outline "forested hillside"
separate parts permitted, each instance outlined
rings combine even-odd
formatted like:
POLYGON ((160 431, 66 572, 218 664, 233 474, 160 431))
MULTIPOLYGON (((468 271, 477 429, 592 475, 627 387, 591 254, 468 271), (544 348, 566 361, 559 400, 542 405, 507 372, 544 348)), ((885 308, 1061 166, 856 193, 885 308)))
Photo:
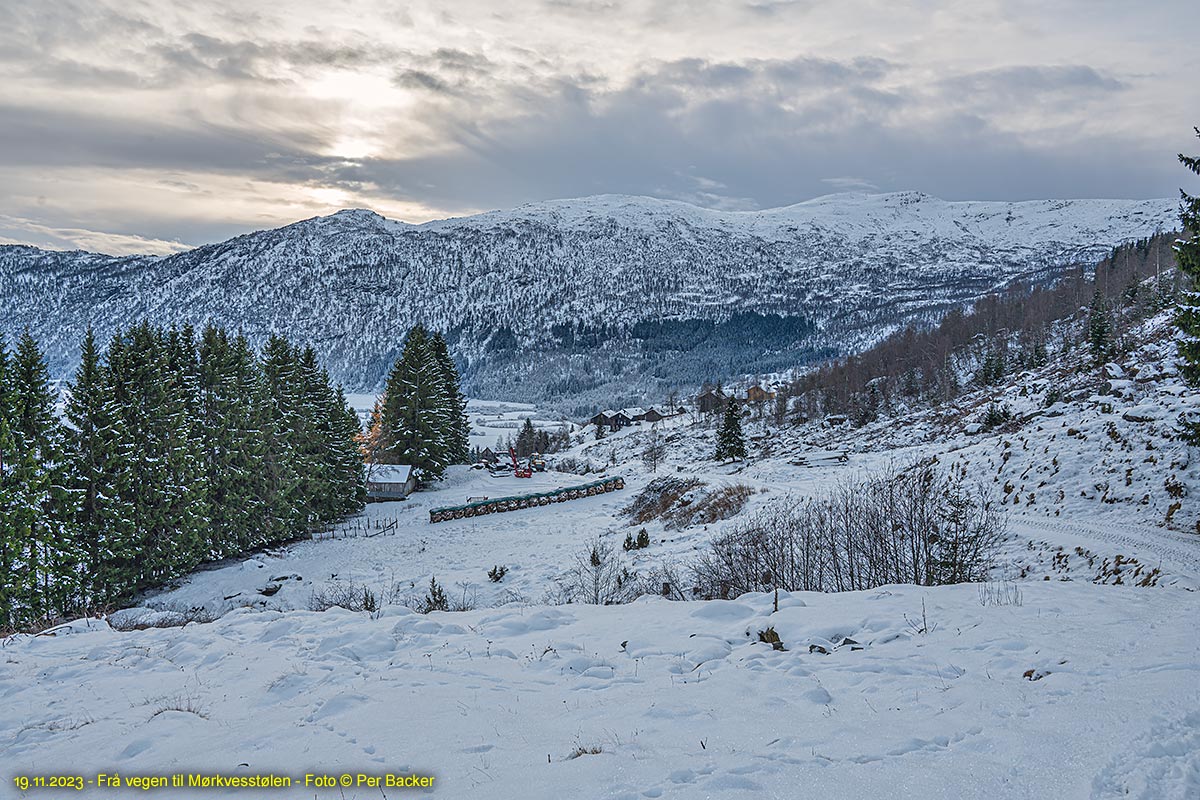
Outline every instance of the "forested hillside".
POLYGON ((103 346, 89 328, 81 345, 82 359, 69 384, 64 420, 55 412, 58 399, 37 341, 26 331, 11 352, 0 339, 0 602, 0 630, 33 627, 71 613, 102 609, 192 571, 197 565, 283 542, 362 508, 365 491, 356 417, 311 350, 272 336, 257 354, 245 338, 220 329, 163 328, 143 323, 121 331, 103 346))

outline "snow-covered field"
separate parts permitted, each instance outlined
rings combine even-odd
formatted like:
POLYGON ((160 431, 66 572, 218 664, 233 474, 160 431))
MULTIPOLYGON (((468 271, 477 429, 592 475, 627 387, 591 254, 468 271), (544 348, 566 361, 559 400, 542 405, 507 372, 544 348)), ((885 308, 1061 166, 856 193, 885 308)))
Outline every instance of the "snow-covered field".
MULTIPOLYGON (((781 594, 777 613, 768 594, 691 604, 648 598, 626 606, 511 607, 424 616, 394 605, 381 613, 236 611, 212 624, 120 634, 98 622, 5 646, 0 684, 5 761, 10 771, 54 774, 218 772, 233 774, 426 773, 446 797, 829 797, 996 798, 1193 797, 1200 786, 1199 649, 1195 626, 1200 600, 1194 592, 1035 581, 1022 587, 1021 605, 982 606, 975 585, 925 589, 902 585, 843 595, 781 594), (756 640, 769 625, 781 635, 783 652, 756 640)), ((281 791, 287 797, 377 797, 379 790, 281 791)))
MULTIPOLYGON (((471 428, 469 435, 469 447, 496 449, 501 442, 506 448, 508 439, 515 439, 520 427, 526 419, 530 419, 535 428, 552 434, 565 430, 575 430, 577 426, 566 420, 539 410, 534 404, 469 398, 466 409, 471 428)), ((367 425, 377 394, 347 394, 347 401, 357 414, 362 424, 367 425)))
MULTIPOLYGON (((1200 537, 1192 531, 1200 476, 1167 428, 1196 399, 1172 378, 1167 348, 1152 337, 1103 396, 1078 379, 1034 373, 1021 376, 1004 396, 1024 422, 990 433, 966 432, 981 412, 980 398, 854 433, 812 425, 771 434, 749 421, 753 458, 746 466, 712 463, 713 431, 681 418, 662 428, 668 457, 653 475, 638 457, 650 431, 642 425, 597 440, 584 428, 566 457, 596 470, 586 476, 550 471, 525 480, 455 467, 444 482, 403 502, 374 504, 338 538, 308 541, 207 569, 143 601, 156 608, 204 608, 223 616, 211 623, 121 633, 99 620, 74 622, 51 635, 14 637, 0 647, 0 759, 9 774, 285 774, 430 774, 442 797, 548 798, 871 797, 938 798, 1200 798, 1200 537), (780 593, 722 601, 671 602, 652 596, 621 606, 560 605, 561 582, 590 537, 602 534, 635 573, 660 564, 685 565, 715 534, 783 495, 817 495, 840 480, 931 454, 993 487, 1007 508, 1010 536, 991 583, 936 587, 888 586, 845 594, 780 593), (650 548, 624 554, 619 542, 637 527, 621 509, 651 480, 663 474, 698 478, 706 491, 741 483, 750 492, 746 509, 731 520, 675 527, 649 522, 650 548), (626 477, 626 490, 560 504, 430 525, 431 507, 586 482, 603 470, 626 477), (380 611, 308 610, 315 594, 348 584, 369 588, 384 602, 380 611), (432 575, 468 610, 418 614, 405 605, 423 597, 432 575), (803 468, 789 462, 813 447, 848 448, 850 461, 803 468), (1068 390, 1061 403, 1046 405, 1044 393, 1051 377, 1068 390), (784 650, 758 640, 772 627, 784 650), (509 568, 501 582, 488 580, 489 568, 509 568), (1155 586, 1136 585, 1153 568, 1155 586)), ((309 798, 395 798, 405 789, 296 787, 262 796, 309 798)), ((471 417, 495 442, 491 426, 539 416, 531 406, 473 404, 471 417)), ((58 796, 5 784, 0 797, 58 796)))

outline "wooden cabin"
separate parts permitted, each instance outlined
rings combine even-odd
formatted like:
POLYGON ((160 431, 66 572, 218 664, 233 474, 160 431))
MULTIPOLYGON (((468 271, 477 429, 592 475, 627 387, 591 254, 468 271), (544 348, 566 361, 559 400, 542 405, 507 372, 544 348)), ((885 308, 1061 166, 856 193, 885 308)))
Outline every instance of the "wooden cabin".
POLYGON ((710 413, 723 410, 728 402, 728 398, 722 392, 714 390, 709 390, 699 395, 696 399, 696 405, 698 410, 702 413, 710 413))
POLYGON ((747 391, 747 401, 751 403, 762 403, 774 399, 776 395, 774 391, 769 391, 757 385, 751 385, 747 391))
POLYGON ((367 500, 404 500, 416 487, 416 481, 410 465, 387 465, 369 464, 367 471, 367 500))
POLYGON ((644 411, 641 417, 642 420, 651 423, 656 423, 666 418, 666 415, 651 407, 644 411))
POLYGON ((609 423, 612 430, 615 431, 632 424, 635 420, 624 410, 619 411, 610 412, 609 423))
POLYGON ((608 415, 614 412, 610 411, 604 411, 596 413, 588 422, 598 427, 611 425, 611 421, 608 415))

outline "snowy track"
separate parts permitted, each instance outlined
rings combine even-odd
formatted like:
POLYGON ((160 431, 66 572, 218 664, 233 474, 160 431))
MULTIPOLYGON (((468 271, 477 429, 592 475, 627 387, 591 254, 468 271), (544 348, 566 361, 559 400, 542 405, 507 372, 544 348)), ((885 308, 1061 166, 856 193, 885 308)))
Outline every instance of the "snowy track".
POLYGON ((1066 546, 1083 546, 1109 553, 1135 556, 1149 567, 1161 566, 1166 573, 1185 579, 1189 585, 1195 586, 1200 579, 1200 536, 1156 527, 1123 523, 1070 521, 1010 513, 1009 524, 1011 532, 1024 538, 1044 539, 1066 546))

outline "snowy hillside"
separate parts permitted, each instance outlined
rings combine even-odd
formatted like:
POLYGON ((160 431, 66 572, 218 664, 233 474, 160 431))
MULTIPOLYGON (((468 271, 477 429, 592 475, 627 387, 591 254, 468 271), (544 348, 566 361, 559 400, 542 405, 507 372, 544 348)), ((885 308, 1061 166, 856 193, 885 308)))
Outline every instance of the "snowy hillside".
MULTIPOLYGON (((1173 312, 1165 311, 1141 324, 1129 337, 1140 345, 1100 370, 1083 368, 1081 354, 1059 355, 1044 367, 1017 374, 1002 387, 973 391, 951 403, 886 418, 854 432, 819 421, 796 429, 786 440, 831 447, 845 446, 876 453, 935 452, 945 461, 991 482, 1009 509, 1019 515, 1073 520, 1113 518, 1146 526, 1164 526, 1181 532, 1176 541, 1190 549, 1200 543, 1200 510, 1193 499, 1200 494, 1200 470, 1191 448, 1178 437, 1180 416, 1193 416, 1200 407, 1200 393, 1183 382, 1178 373, 1173 312), (989 432, 983 424, 989 405, 1007 408, 1013 418, 989 432)), ((1136 550, 1138 534, 1132 531, 1113 542, 1136 550)), ((1194 563, 1200 570, 1200 551, 1194 563)))
MULTIPOLYGON (((0 650, 0 753, 21 772, 75 773, 285 775, 302 785, 277 793, 284 798, 379 798, 378 788, 303 788, 304 774, 431 774, 443 795, 510 798, 901 797, 1192 798, 1200 792, 1200 645, 1194 631, 1200 604, 1200 547, 1194 498, 1200 491, 1200 473, 1175 435, 1173 417, 1196 406, 1196 392, 1179 382, 1167 313, 1136 330, 1137 347, 1101 375, 1080 369, 1070 353, 1000 386, 856 431, 821 421, 775 429, 764 419, 745 420, 752 455, 746 464, 714 464, 712 426, 688 415, 595 438, 589 425, 554 464, 626 476, 625 490, 540 508, 429 524, 432 507, 574 484, 589 477, 555 470, 521 480, 455 466, 446 481, 403 502, 376 504, 326 537, 210 567, 103 620, 81 620, 41 636, 12 636, 0 650), (597 533, 633 575, 687 575, 686 566, 718 536, 787 498, 817 497, 842 481, 921 458, 964 472, 1004 503, 1008 533, 988 581, 944 586, 889 585, 844 593, 779 592, 721 600, 669 601, 649 595, 627 605, 562 604, 573 564, 597 533), (664 476, 692 482, 674 505, 643 523, 632 519, 629 504, 664 476), (376 611, 315 610, 350 588, 372 590, 376 611), (434 576, 460 611, 413 611, 434 576), (987 401, 1009 403, 1014 419, 989 431, 977 427, 987 401), (652 473, 640 455, 656 434, 668 444, 665 462, 652 473), (796 465, 797 456, 826 448, 850 451, 848 460, 796 465), (623 553, 619 542, 642 525, 650 546, 623 553), (698 513, 708 497, 742 498, 716 515, 698 513), (216 620, 169 627, 189 616, 216 620)), ((478 424, 547 417, 538 408, 474 404, 478 424)))
POLYGON ((55 374, 71 370, 84 327, 91 322, 101 337, 144 317, 167 323, 215 321, 259 339, 277 330, 314 345, 332 374, 350 389, 373 390, 396 354, 402 333, 415 320, 445 331, 463 365, 468 391, 476 396, 515 400, 570 397, 579 408, 637 400, 645 392, 695 384, 706 378, 779 369, 870 342, 904 319, 966 301, 1015 278, 1047 276, 1068 263, 1094 263, 1115 244, 1174 227, 1175 201, 1072 200, 1013 203, 944 201, 913 192, 878 195, 842 194, 760 212, 721 212, 645 197, 605 196, 549 202, 412 226, 362 210, 348 210, 163 258, 47 252, 25 247, 0 246, 0 331, 11 337, 27 324, 46 348, 55 374))

